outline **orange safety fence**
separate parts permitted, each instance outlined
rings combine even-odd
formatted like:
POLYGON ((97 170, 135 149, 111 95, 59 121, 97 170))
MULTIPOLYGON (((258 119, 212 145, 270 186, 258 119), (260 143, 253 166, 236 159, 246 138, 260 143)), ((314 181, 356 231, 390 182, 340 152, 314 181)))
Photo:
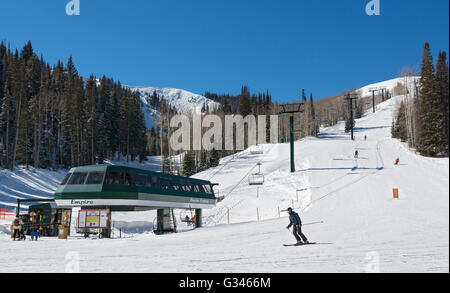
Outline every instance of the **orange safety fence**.
POLYGON ((393 189, 393 195, 394 199, 399 199, 399 189, 393 189))
POLYGON ((5 208, 0 208, 0 220, 14 220, 15 216, 15 213, 12 211, 10 211, 5 208))

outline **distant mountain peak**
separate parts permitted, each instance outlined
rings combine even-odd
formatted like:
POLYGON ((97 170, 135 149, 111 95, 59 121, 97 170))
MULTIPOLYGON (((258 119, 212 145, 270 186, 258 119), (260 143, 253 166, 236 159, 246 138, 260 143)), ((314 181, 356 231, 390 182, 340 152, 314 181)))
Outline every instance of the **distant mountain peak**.
POLYGON ((155 91, 161 100, 165 100, 171 107, 175 107, 180 114, 189 114, 195 112, 200 112, 203 107, 206 107, 207 111, 214 111, 220 104, 201 95, 197 94, 182 89, 155 87, 134 87, 128 86, 128 88, 134 91, 139 92, 143 107, 147 128, 153 128, 155 117, 159 117, 159 113, 153 109, 148 105, 147 98, 151 96, 155 91))

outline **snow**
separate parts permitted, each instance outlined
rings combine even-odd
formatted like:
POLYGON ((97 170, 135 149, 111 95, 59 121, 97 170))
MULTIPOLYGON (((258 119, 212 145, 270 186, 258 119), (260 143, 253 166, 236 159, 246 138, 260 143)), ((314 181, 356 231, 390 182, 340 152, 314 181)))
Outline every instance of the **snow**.
MULTIPOLYGON (((38 170, 31 167, 27 171, 24 167, 20 167, 13 172, 9 170, 0 170, 0 207, 10 210, 14 210, 17 205, 17 198, 27 199, 52 198, 57 187, 67 173, 67 170, 50 171, 52 170, 38 170)), ((21 208, 26 208, 28 207, 25 203, 21 208)))
MULTIPOLYGON (((410 76, 412 77, 401 77, 377 83, 372 84, 365 86, 360 89, 359 88, 360 96, 363 98, 368 97, 372 97, 372 92, 369 91, 371 90, 378 89, 382 89, 384 88, 390 92, 390 93, 394 93, 394 91, 395 87, 399 84, 405 86, 405 82, 407 87, 410 91, 413 91, 414 87, 413 88, 414 81, 418 81, 421 77, 410 76)), ((376 94, 376 95, 380 94, 381 96, 381 92, 377 93, 376 94)))
POLYGON ((213 101, 201 95, 195 94, 186 90, 170 88, 148 87, 128 87, 130 90, 139 92, 141 99, 143 111, 147 129, 150 129, 156 126, 154 121, 159 121, 160 113, 149 106, 147 102, 147 97, 149 97, 156 91, 159 98, 166 101, 170 106, 175 107, 180 114, 190 114, 194 111, 197 113, 201 111, 202 107, 206 105, 206 110, 213 111, 219 106, 219 103, 213 101))
MULTIPOLYGON (((11 242, 6 232, 0 235, 0 272, 63 272, 72 267, 74 254, 79 257, 79 271, 84 272, 260 272, 364 272, 368 271, 393 272, 449 272, 449 158, 425 158, 410 150, 403 143, 391 138, 390 129, 395 106, 404 97, 398 96, 379 105, 376 114, 369 111, 356 122, 355 141, 351 141, 349 135, 344 133, 344 122, 324 129, 318 138, 306 138, 295 143, 296 173, 289 173, 289 144, 263 145, 264 154, 253 154, 248 150, 223 159, 218 167, 210 169, 194 176, 220 184, 217 191, 226 198, 213 209, 204 211, 205 228, 164 236, 156 236, 150 233, 133 234, 121 239, 96 239, 88 240, 71 238, 67 241, 45 238, 37 242, 11 242), (288 224, 287 214, 283 210, 292 205, 300 214, 304 224, 303 231, 310 240, 320 244, 302 247, 284 247, 281 245, 294 243, 295 239, 285 228, 288 224), (265 176, 265 185, 258 187, 248 185, 247 176, 257 171, 257 162, 262 162, 262 172, 265 176), (393 188, 399 188, 400 200, 393 200, 393 188), (359 159, 355 161, 353 153, 359 149, 359 159), (394 166, 394 160, 400 157, 400 166, 394 166)), ((22 188, 18 182, 3 182, 4 178, 11 180, 12 174, 0 173, 0 190, 12 189, 31 194, 39 191, 38 176, 60 175, 32 170, 33 179, 22 188)), ((125 221, 151 223, 155 214, 151 212, 116 214, 125 221)), ((40 183, 44 189, 52 189, 44 184, 48 179, 42 179, 40 183)), ((25 171, 19 176, 27 176, 25 171)))

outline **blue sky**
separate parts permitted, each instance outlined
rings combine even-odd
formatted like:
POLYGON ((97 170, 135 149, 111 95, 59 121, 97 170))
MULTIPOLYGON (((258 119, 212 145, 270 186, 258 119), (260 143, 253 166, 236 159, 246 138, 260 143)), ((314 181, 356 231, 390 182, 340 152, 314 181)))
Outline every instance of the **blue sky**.
POLYGON ((43 55, 53 65, 59 58, 65 62, 71 54, 81 75, 107 75, 127 85, 172 87, 185 89, 201 94, 206 91, 237 94, 243 84, 248 85, 253 92, 270 90, 275 100, 286 101, 298 98, 303 87, 317 98, 339 93, 348 89, 396 77, 403 65, 419 65, 424 43, 429 40, 435 58, 439 50, 449 50, 449 0, 381 0, 381 16, 366 16, 365 7, 369 0, 276 0, 130 0, 124 1, 108 0, 81 0, 81 16, 66 16, 65 7, 69 0, 0 0, 0 40, 6 40, 13 47, 21 47, 30 39, 36 52, 43 55))

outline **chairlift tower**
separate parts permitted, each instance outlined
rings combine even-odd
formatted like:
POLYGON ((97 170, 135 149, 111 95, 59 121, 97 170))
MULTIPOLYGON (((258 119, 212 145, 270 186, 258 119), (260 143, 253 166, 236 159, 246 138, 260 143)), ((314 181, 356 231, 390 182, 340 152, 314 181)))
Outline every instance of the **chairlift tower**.
POLYGON ((381 87, 378 89, 382 91, 382 102, 386 101, 385 100, 385 94, 387 90, 387 88, 385 87, 381 87))
POLYGON ((347 94, 347 97, 343 100, 345 100, 349 101, 350 111, 350 121, 351 135, 351 139, 354 140, 354 128, 353 111, 353 100, 357 100, 358 98, 358 96, 354 94, 354 95, 347 94))
POLYGON ((264 176, 261 172, 261 167, 262 163, 260 162, 257 163, 258 169, 258 173, 251 174, 248 178, 249 185, 264 185, 265 181, 264 176))
POLYGON ((370 92, 372 92, 372 99, 373 109, 373 113, 377 112, 376 111, 375 106, 375 92, 376 92, 380 91, 376 88, 369 89, 370 92))
POLYGON ((294 140, 294 114, 297 113, 302 113, 304 112, 302 108, 303 103, 297 103, 293 104, 284 104, 280 105, 282 109, 282 111, 278 114, 281 115, 290 114, 290 165, 291 173, 295 173, 295 167, 294 140))

